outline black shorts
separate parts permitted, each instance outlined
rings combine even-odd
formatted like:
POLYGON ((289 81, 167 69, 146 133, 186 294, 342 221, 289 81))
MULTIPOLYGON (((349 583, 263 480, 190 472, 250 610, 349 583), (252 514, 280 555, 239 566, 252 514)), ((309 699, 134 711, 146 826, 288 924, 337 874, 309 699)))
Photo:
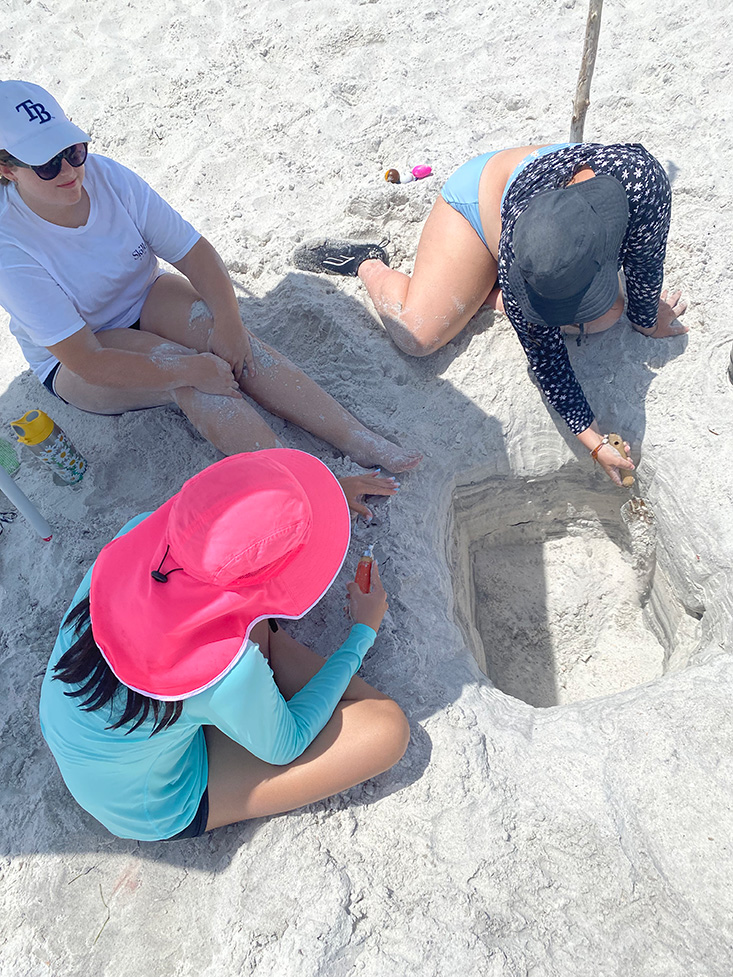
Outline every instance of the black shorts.
MULTIPOLYGON (((57 393, 55 390, 54 383, 56 375, 61 365, 60 363, 57 363, 43 381, 44 387, 55 397, 65 402, 57 393)), ((127 328, 140 330, 140 319, 127 328)))
POLYGON ((208 819, 209 808, 208 789, 207 787, 202 796, 199 806, 195 815, 190 824, 175 835, 165 840, 179 840, 197 837, 205 833, 208 819))

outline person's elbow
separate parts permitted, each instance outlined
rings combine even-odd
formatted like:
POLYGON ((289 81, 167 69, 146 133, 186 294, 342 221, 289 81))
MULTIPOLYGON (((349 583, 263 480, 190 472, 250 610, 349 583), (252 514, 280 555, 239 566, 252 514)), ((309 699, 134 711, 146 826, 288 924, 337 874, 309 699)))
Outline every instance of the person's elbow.
MULTIPOLYGON (((88 325, 84 325, 79 330, 60 342, 47 347, 49 353, 55 357, 63 366, 87 382, 95 382, 100 370, 100 355, 106 352, 88 325)), ((101 363, 107 358, 102 356, 101 363)))

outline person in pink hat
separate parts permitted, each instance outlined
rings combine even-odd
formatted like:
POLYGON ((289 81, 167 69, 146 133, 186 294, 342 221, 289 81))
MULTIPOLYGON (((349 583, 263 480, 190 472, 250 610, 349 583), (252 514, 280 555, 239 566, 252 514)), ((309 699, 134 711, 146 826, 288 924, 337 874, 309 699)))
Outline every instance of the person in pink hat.
POLYGON ((276 446, 276 435, 247 398, 316 435, 365 467, 380 466, 396 473, 418 465, 421 453, 399 446, 368 429, 290 361, 255 337, 243 324, 232 283, 217 250, 137 175, 113 160, 87 151, 89 135, 67 118, 54 96, 36 84, 13 80, 0 82, 0 302, 10 316, 10 328, 34 373, 53 395, 87 412, 110 414, 176 403, 203 435, 225 454, 276 446), (181 275, 163 273, 158 258, 173 264, 181 275))
POLYGON ((315 606, 332 585, 344 562, 350 541, 350 512, 339 482, 319 460, 301 451, 278 449, 227 457, 190 479, 176 495, 152 513, 133 518, 103 550, 82 581, 60 629, 42 685, 40 704, 41 729, 70 791, 80 805, 116 836, 146 841, 185 839, 240 820, 285 812, 349 788, 388 769, 400 759, 410 738, 407 720, 396 702, 355 676, 389 606, 374 563, 370 593, 363 593, 353 581, 347 585, 352 626, 344 643, 325 660, 292 639, 274 618, 298 620, 315 606))

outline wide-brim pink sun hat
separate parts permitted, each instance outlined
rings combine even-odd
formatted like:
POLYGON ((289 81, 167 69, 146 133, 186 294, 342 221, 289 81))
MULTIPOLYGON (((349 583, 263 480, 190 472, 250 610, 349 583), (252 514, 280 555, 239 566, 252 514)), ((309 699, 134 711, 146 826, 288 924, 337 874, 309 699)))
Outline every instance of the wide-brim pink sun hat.
POLYGON ((290 449, 273 449, 227 457, 188 480, 179 492, 134 528, 105 546, 95 563, 91 577, 90 604, 92 635, 118 681, 135 691, 165 701, 185 699, 217 683, 243 655, 252 626, 269 617, 299 619, 317 603, 335 580, 349 548, 351 522, 347 503, 338 480, 320 460, 304 452, 290 449))

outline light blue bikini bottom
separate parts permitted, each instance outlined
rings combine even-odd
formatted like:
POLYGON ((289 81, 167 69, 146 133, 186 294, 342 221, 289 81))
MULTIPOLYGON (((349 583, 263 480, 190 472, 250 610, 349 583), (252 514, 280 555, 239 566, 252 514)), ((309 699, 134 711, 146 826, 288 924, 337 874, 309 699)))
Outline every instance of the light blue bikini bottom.
MULTIPOLYGON (((499 151, 492 151, 476 157, 461 166, 450 176, 441 189, 442 198, 469 222, 484 244, 488 248, 484 235, 479 212, 478 194, 481 175, 488 160, 499 151)), ((509 188, 518 175, 533 161, 552 152, 565 148, 573 144, 564 143, 548 145, 534 151, 521 160, 508 179, 502 195, 502 204, 509 188)))

